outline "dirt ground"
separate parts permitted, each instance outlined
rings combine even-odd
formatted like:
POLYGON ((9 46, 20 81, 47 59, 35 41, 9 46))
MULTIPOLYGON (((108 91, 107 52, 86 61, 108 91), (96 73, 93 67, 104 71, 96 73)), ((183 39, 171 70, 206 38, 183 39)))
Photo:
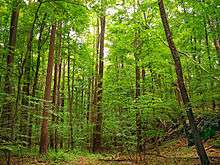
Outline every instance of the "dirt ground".
MULTIPOLYGON (((39 158, 34 158, 28 157, 20 158, 12 157, 11 161, 11 165, 59 165, 115 165, 199 165, 200 162, 197 156, 195 147, 187 147, 186 140, 184 139, 180 139, 177 141, 172 141, 163 145, 159 147, 159 153, 153 150, 140 155, 132 154, 128 155, 128 154, 119 153, 115 155, 107 156, 100 159, 98 157, 97 159, 80 156, 76 159, 69 162, 54 162, 44 161, 39 158)), ((215 148, 208 143, 207 141, 204 145, 212 165, 220 165, 220 148, 215 148)), ((6 165, 5 161, 2 157, 0 160, 0 165, 6 165)))

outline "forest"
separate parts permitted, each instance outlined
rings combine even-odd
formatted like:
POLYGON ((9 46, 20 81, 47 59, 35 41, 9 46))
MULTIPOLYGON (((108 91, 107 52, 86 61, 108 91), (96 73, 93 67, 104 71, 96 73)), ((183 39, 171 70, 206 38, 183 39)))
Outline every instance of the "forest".
POLYGON ((220 165, 220 0, 214 0, 0 0, 0 165, 52 165, 56 164, 65 165, 108 165, 112 164, 137 165, 203 165, 220 165))

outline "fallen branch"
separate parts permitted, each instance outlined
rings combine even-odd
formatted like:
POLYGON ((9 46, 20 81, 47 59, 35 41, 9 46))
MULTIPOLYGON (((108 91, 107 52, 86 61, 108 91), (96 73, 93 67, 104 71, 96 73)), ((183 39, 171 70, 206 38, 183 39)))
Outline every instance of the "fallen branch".
POLYGON ((214 145, 210 146, 204 149, 207 151, 215 146, 212 146, 214 145))

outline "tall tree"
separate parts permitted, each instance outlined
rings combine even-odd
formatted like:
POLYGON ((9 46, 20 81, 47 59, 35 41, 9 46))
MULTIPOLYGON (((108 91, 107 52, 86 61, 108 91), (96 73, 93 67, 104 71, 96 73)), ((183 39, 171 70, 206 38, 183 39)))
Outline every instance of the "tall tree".
MULTIPOLYGON (((19 15, 19 2, 17 1, 16 0, 13 4, 11 15, 10 33, 9 38, 8 49, 7 62, 4 87, 4 92, 7 94, 5 98, 6 98, 6 104, 4 104, 4 105, 0 120, 0 127, 3 128, 8 128, 12 131, 14 117, 13 116, 13 104, 9 98, 12 96, 13 92, 13 83, 11 77, 13 69, 13 65, 15 50, 16 44, 17 30, 19 15)), ((7 132, 2 132, 3 138, 6 134, 7 136, 5 137, 9 138, 8 135, 12 136, 7 132)))
MULTIPOLYGON (((22 140, 28 142, 30 137, 26 138, 28 134, 28 112, 30 111, 29 102, 29 97, 31 93, 30 89, 31 85, 31 61, 32 57, 31 56, 33 44, 34 33, 35 25, 37 21, 38 17, 38 13, 41 6, 42 2, 40 2, 35 13, 33 22, 32 23, 28 36, 27 42, 27 46, 26 50, 25 57, 24 61, 22 65, 23 65, 21 69, 23 70, 23 66, 24 68, 24 78, 23 91, 22 106, 23 104, 22 111, 22 118, 20 126, 21 132, 23 136, 22 140)), ((23 74, 23 71, 22 72, 23 74)))
MULTIPOLYGON (((58 56, 58 74, 57 91, 56 97, 57 101, 55 106, 56 110, 56 113, 59 114, 61 106, 60 88, 61 82, 61 77, 62 61, 62 22, 61 22, 59 27, 60 27, 59 39, 58 56)), ((57 127, 59 123, 59 117, 56 117, 55 120, 56 125, 55 130, 55 150, 59 149, 58 148, 58 142, 59 138, 58 131, 57 127)))
MULTIPOLYGON (((136 50, 135 51, 135 55, 134 53, 135 59, 135 76, 136 86, 136 90, 135 101, 137 102, 140 96, 140 74, 139 57, 138 51, 139 45, 139 32, 137 33, 135 33, 135 39, 134 44, 135 44, 134 46, 136 50)), ((142 148, 141 141, 142 141, 142 137, 141 120, 141 113, 139 108, 136 108, 136 128, 137 144, 137 151, 140 152, 141 152, 142 148)))
POLYGON ((97 93, 97 109, 96 111, 97 115, 95 123, 95 126, 93 132, 93 140, 92 151, 95 152, 99 150, 101 146, 101 138, 102 120, 102 114, 101 110, 102 106, 102 96, 103 88, 102 90, 103 80, 104 62, 104 46, 105 34, 105 30, 106 20, 105 15, 102 15, 100 19, 101 24, 100 41, 99 63, 98 76, 98 81, 97 88, 98 86, 97 93))
POLYGON ((56 23, 53 23, 52 25, 50 37, 50 44, 48 60, 47 69, 46 81, 45 85, 44 98, 44 107, 42 117, 43 115, 43 119, 41 127, 41 131, 40 146, 40 153, 43 154, 47 153, 48 149, 48 123, 49 111, 51 96, 51 91, 52 73, 54 61, 54 55, 55 39, 56 27, 56 23))
MULTIPOLYGON (((63 61, 62 70, 62 81, 61 92, 61 96, 60 100, 61 100, 60 106, 61 110, 61 114, 63 114, 64 114, 65 97, 65 72, 66 64, 64 59, 61 61, 63 61)), ((63 148, 64 146, 64 142, 63 131, 61 131, 60 140, 60 148, 63 148)), ((64 120, 64 116, 62 115, 61 120, 60 118, 61 128, 63 128, 64 120)))
MULTIPOLYGON (((67 73, 68 75, 67 85, 68 91, 68 131, 69 129, 68 134, 68 146, 69 148, 73 148, 73 122, 72 124, 73 120, 73 87, 72 89, 72 93, 71 90, 71 72, 70 68, 71 62, 70 54, 71 56, 70 40, 70 31, 68 34, 68 65, 67 63, 68 67, 67 73)), ((72 84, 74 84, 74 71, 73 74, 72 84)), ((74 66, 73 67, 74 69, 74 66)))
POLYGON ((169 25, 165 9, 164 5, 163 0, 158 0, 159 10, 160 10, 160 14, 164 29, 171 53, 172 54, 175 65, 175 67, 177 78, 178 83, 182 99, 184 105, 186 109, 187 116, 191 127, 194 138, 195 143, 197 151, 198 154, 202 165, 207 165, 209 164, 209 160, 201 140, 197 126, 195 121, 194 116, 190 102, 185 84, 184 82, 182 68, 179 55, 175 45, 173 41, 172 34, 169 25))
MULTIPOLYGON (((36 92, 38 83, 39 76, 39 72, 41 60, 41 51, 43 44, 43 33, 45 26, 45 22, 47 15, 47 13, 45 13, 43 17, 42 23, 40 24, 39 33, 38 42, 37 51, 38 57, 37 55, 37 60, 35 72, 34 77, 32 89, 32 97, 35 97, 36 96, 36 92)), ((32 133, 33 119, 33 115, 30 115, 29 123, 29 127, 28 132, 29 139, 28 144, 30 148, 32 144, 32 133)))

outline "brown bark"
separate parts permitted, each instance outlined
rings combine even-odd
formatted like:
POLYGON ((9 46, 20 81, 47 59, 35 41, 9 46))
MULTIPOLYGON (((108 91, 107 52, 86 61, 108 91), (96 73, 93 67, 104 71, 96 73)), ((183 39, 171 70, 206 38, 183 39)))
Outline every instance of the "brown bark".
POLYGON ((88 78, 88 84, 87 99, 87 105, 86 109, 87 109, 86 115, 87 123, 89 122, 89 118, 90 114, 89 116, 91 103, 90 101, 91 99, 91 94, 92 82, 93 84, 92 78, 88 78))
MULTIPOLYGON (((65 69, 66 65, 64 60, 63 60, 62 75, 62 83, 61 92, 61 96, 60 101, 61 99, 60 106, 61 114, 65 113, 64 112, 65 98, 65 69)), ((64 147, 63 140, 64 142, 63 138, 63 135, 61 130, 60 141, 60 148, 63 148, 64 147)), ((63 114, 60 120, 61 125, 63 126, 64 120, 63 114)))
POLYGON ((99 21, 97 18, 97 29, 96 34, 97 32, 96 36, 97 34, 96 49, 96 56, 95 71, 94 79, 93 83, 94 81, 93 88, 93 92, 92 90, 93 94, 92 103, 90 117, 90 121, 93 123, 95 123, 96 119, 96 115, 97 103, 97 92, 98 86, 97 88, 98 80, 98 71, 99 65, 98 61, 99 57, 99 53, 100 39, 99 25, 99 21))
POLYGON ((52 127, 50 137, 50 147, 54 149, 57 149, 57 138, 56 133, 57 131, 56 126, 57 122, 56 124, 57 119, 56 115, 58 111, 58 81, 59 81, 58 78, 60 64, 61 52, 62 37, 62 33, 59 33, 59 37, 58 35, 59 41, 57 55, 56 60, 54 61, 58 61, 55 63, 54 72, 53 95, 52 101, 53 105, 52 124, 52 127))
POLYGON ((3 105, 2 112, 0 120, 0 127, 2 128, 6 128, 5 132, 1 132, 2 136, 2 138, 6 138, 6 140, 11 137, 8 136, 13 136, 13 127, 14 123, 13 118, 13 103, 8 99, 13 93, 13 83, 11 79, 11 76, 13 68, 13 63, 15 51, 16 43, 17 28, 19 15, 19 7, 17 6, 15 6, 12 11, 11 16, 10 33, 9 38, 8 49, 7 62, 5 78, 4 87, 4 92, 7 94, 5 102, 7 103, 3 105), (9 130, 10 130, 10 132, 6 132, 9 130))
POLYGON ((54 81, 53 86, 54 84, 53 89, 53 95, 52 100, 53 106, 52 110, 53 108, 52 117, 52 126, 50 134, 50 147, 53 149, 55 149, 55 127, 54 129, 55 125, 55 122, 56 118, 55 120, 56 116, 55 116, 57 105, 57 83, 58 71, 59 73, 58 68, 58 63, 55 63, 54 70, 54 81))
MULTIPOLYGON (((97 115, 96 117, 97 107, 97 92, 98 86, 97 88, 98 80, 98 70, 99 66, 98 62, 99 56, 100 37, 100 36, 99 20, 97 17, 96 33, 96 37, 94 45, 94 48, 96 48, 96 52, 95 54, 94 52, 94 57, 96 53, 95 63, 95 66, 93 76, 92 93, 90 116, 89 117, 90 122, 93 124, 93 128, 94 126, 96 121, 97 115)), ((90 145, 90 150, 93 151, 93 139, 94 133, 93 135, 94 127, 91 133, 92 133, 90 140, 91 140, 90 145)))
MULTIPOLYGON (((73 105, 71 94, 70 78, 70 38, 68 33, 68 74, 67 72, 68 76, 67 84, 68 90, 68 131, 69 129, 68 134, 68 146, 69 148, 73 148, 73 133, 72 118, 72 103, 73 105)), ((72 83, 74 83, 73 81, 72 83)))
POLYGON ((41 130, 40 148, 40 153, 42 154, 46 154, 48 150, 48 118, 49 114, 48 113, 50 104, 49 103, 50 99, 51 101, 51 91, 52 73, 54 61, 54 47, 55 37, 56 27, 56 23, 53 23, 50 36, 50 44, 48 60, 47 69, 46 81, 44 95, 44 100, 45 100, 44 104, 43 115, 42 113, 43 118, 41 130))
POLYGON ((172 35, 168 22, 167 17, 164 6, 163 0, 158 0, 159 10, 160 8, 160 14, 164 29, 169 47, 174 60, 176 73, 179 87, 183 103, 186 109, 187 116, 191 127, 194 138, 195 143, 198 155, 200 159, 202 165, 206 165, 210 164, 209 161, 208 157, 205 150, 200 137, 199 133, 194 117, 192 109, 188 95, 185 85, 184 81, 183 76, 182 68, 179 55, 175 45, 173 41, 172 35))
MULTIPOLYGON (((57 98, 56 107, 56 111, 57 109, 56 113, 59 113, 60 109, 60 102, 61 104, 60 95, 60 88, 61 76, 62 58, 61 53, 62 55, 61 51, 62 53, 62 30, 59 35, 59 41, 58 56, 58 76, 57 89, 56 100, 57 98)), ((58 141, 59 139, 58 130, 56 126, 55 131, 55 150, 59 149, 58 148, 58 141)), ((59 123, 59 119, 57 116, 55 120, 56 125, 60 124, 59 123)), ((62 27, 62 22, 60 25, 60 30, 62 27)))
POLYGON ((102 98, 102 89, 103 79, 104 61, 104 45, 105 29, 106 21, 105 16, 101 16, 101 27, 100 40, 100 44, 99 61, 98 77, 98 81, 97 102, 97 112, 96 110, 97 116, 96 121, 93 133, 93 143, 92 150, 93 152, 97 152, 101 147, 101 138, 102 120, 102 114, 101 110, 102 98))

